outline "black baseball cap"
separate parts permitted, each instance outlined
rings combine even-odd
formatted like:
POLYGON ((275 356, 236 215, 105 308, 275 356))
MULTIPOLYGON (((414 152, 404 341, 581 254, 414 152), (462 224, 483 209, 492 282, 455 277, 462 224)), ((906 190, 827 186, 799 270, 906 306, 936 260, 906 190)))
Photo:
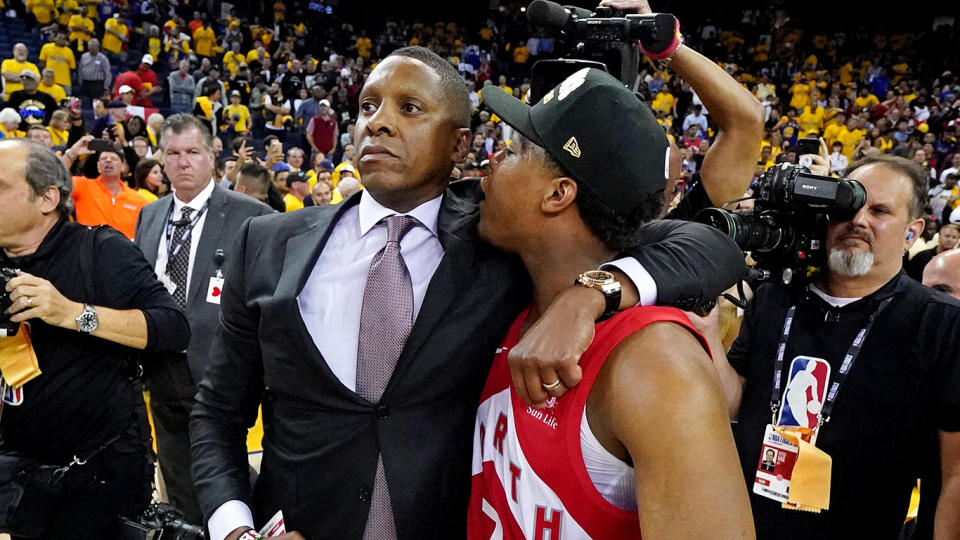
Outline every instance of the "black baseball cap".
POLYGON ((300 182, 309 183, 307 176, 301 172, 295 172, 288 175, 285 180, 288 188, 292 186, 292 184, 296 182, 300 182))
POLYGON ((594 68, 585 68, 571 75, 531 107, 495 86, 484 87, 483 101, 494 113, 528 139, 546 150, 568 175, 591 191, 617 212, 626 214, 637 208, 651 193, 665 189, 669 168, 669 141, 650 109, 641 99, 610 74, 594 68))

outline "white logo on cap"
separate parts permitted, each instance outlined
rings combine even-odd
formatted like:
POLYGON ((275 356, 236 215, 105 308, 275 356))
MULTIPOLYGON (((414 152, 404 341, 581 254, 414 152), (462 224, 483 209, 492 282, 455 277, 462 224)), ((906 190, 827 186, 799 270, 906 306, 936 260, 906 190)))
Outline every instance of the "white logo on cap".
POLYGON ((554 95, 552 90, 546 94, 543 98, 541 103, 544 104, 549 103, 547 102, 551 101, 554 96, 554 95))
POLYGON ((569 153, 575 158, 581 157, 581 151, 579 147, 578 142, 575 137, 572 136, 563 146, 563 149, 569 153))
POLYGON ((574 90, 580 87, 584 82, 590 68, 583 68, 570 76, 559 86, 557 99, 561 101, 574 90))

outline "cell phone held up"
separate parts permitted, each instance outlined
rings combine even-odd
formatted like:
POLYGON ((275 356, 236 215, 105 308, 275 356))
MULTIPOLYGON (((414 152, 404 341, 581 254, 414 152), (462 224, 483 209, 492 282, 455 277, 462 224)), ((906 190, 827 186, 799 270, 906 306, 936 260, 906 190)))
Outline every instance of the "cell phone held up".
POLYGON ((88 145, 89 150, 93 152, 98 153, 105 151, 116 151, 116 145, 112 140, 100 138, 98 138, 90 141, 88 145))
POLYGON ((818 155, 820 152, 820 142, 818 138, 808 138, 800 138, 797 143, 798 165, 809 167, 812 163, 812 159, 808 155, 818 155))

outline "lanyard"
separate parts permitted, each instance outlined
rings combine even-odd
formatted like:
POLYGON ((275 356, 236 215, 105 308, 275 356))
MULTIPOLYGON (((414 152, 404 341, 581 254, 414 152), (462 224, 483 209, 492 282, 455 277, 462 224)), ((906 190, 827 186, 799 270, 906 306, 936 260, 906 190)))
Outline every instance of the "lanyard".
POLYGON ((167 246, 167 266, 174 256, 175 257, 183 246, 192 236, 192 231, 209 206, 209 197, 192 219, 186 231, 175 245, 171 245, 171 240, 174 222, 171 219, 173 211, 173 205, 171 205, 166 221, 166 230, 165 235, 167 246))
MULTIPOLYGON (((850 371, 876 318, 893 299, 890 297, 882 301, 878 307, 871 315, 866 324, 857 334, 847 351, 831 385, 822 409, 818 415, 817 429, 825 423, 829 422, 833 407, 842 385, 850 371)), ((771 423, 776 425, 776 415, 780 406, 780 389, 784 355, 796 309, 796 305, 792 305, 788 310, 780 337, 774 369, 773 388, 770 406, 773 418, 771 423)))

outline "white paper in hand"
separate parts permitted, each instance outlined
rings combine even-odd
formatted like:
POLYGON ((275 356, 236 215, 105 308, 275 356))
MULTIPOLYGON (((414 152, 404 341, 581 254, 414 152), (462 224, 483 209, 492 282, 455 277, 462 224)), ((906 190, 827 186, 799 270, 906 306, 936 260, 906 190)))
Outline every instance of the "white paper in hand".
POLYGON ((274 537, 286 534, 285 526, 282 511, 283 510, 277 512, 265 526, 257 532, 258 534, 267 537, 274 537))

